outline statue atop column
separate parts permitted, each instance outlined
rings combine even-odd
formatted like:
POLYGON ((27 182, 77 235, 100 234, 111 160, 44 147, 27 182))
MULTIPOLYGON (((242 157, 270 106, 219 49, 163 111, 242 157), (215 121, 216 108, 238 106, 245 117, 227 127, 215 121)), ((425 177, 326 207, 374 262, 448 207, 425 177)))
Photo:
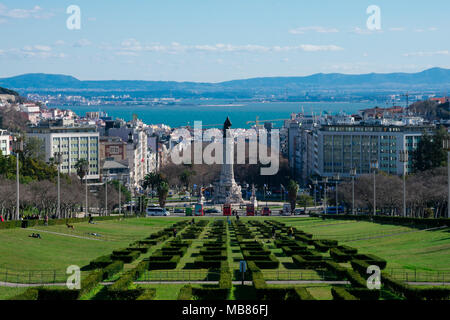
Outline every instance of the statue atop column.
POLYGON ((227 131, 231 128, 232 124, 228 116, 224 123, 223 128, 223 162, 220 175, 219 180, 215 182, 213 203, 222 204, 243 203, 242 195, 240 186, 237 185, 234 179, 234 171, 233 167, 234 155, 233 157, 234 149, 234 139, 231 138, 231 133, 227 138, 227 131), (231 163, 227 163, 227 159, 231 161, 231 163), (227 149, 227 144, 229 145, 227 149))

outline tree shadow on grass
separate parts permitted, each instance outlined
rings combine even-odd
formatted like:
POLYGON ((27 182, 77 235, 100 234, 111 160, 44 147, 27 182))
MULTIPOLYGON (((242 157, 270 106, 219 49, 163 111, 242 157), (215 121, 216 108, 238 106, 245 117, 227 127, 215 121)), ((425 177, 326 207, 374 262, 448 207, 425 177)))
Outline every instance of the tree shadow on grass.
POLYGON ((234 288, 234 296, 236 300, 256 300, 256 292, 253 286, 243 285, 235 285, 234 288))

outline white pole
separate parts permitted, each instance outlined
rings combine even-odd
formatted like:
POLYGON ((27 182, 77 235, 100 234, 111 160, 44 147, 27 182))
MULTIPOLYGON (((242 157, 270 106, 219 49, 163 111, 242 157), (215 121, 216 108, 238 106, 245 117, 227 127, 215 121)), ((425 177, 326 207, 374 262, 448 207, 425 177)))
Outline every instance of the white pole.
POLYGON ((16 187, 17 191, 16 208, 16 220, 19 220, 20 210, 19 211, 20 202, 20 198, 19 200, 20 195, 19 184, 20 186, 19 171, 19 154, 20 153, 16 152, 16 187))
POLYGON ((105 215, 108 215, 108 196, 107 192, 108 194, 107 183, 107 179, 105 179, 105 215))
POLYGON ((373 172, 374 184, 374 217, 376 214, 376 179, 375 168, 373 172))
POLYGON ((57 189, 58 195, 57 212, 57 217, 60 218, 61 218, 60 215, 60 159, 58 159, 58 174, 57 189))
POLYGON ((448 165, 448 188, 449 186, 448 195, 448 217, 446 217, 450 219, 450 149, 448 152, 448 161, 447 159, 448 165))
POLYGON ((403 216, 405 217, 407 216, 406 205, 406 167, 405 165, 405 170, 403 176, 403 216))
POLYGON ((355 178, 353 175, 352 180, 352 214, 355 215, 355 203, 354 190, 355 178))

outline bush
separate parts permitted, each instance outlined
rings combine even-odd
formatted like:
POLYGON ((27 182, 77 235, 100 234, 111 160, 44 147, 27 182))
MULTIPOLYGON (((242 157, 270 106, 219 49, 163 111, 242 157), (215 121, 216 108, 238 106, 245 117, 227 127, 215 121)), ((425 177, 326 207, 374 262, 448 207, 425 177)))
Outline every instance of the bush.
POLYGON ((350 288, 352 289, 347 289, 348 292, 354 296, 361 300, 379 300, 380 294, 380 290, 375 289, 371 290, 366 288, 350 288))
POLYGON ((365 288, 367 288, 367 281, 358 273, 352 270, 347 269, 346 272, 346 277, 354 287, 365 288))
POLYGON ((300 269, 315 269, 320 268, 324 266, 324 262, 319 260, 307 260, 303 258, 306 256, 295 255, 291 257, 295 265, 300 269))
POLYGON ((377 265, 381 270, 385 269, 386 265, 387 265, 387 261, 374 255, 368 254, 356 254, 358 255, 354 255, 354 259, 363 261, 370 265, 377 265))
POLYGON ((332 292, 333 300, 358 300, 358 298, 349 293, 346 289, 339 287, 332 287, 331 292, 332 292))
POLYGON ((350 260, 351 260, 352 256, 351 254, 345 253, 341 251, 337 248, 331 248, 330 251, 330 255, 332 258, 334 260, 338 262, 346 262, 350 260))
POLYGON ((37 300, 38 298, 38 289, 36 288, 30 288, 18 295, 14 296, 8 300, 37 300))
POLYGON ((80 295, 83 295, 89 292, 99 284, 103 279, 103 270, 99 270, 97 271, 91 272, 90 274, 81 281, 81 284, 80 295))
POLYGON ((301 300, 315 300, 315 299, 309 292, 306 288, 299 287, 295 287, 297 288, 294 288, 295 296, 296 294, 296 299, 301 300))
POLYGON ((111 259, 111 255, 106 255, 96 258, 96 259, 91 261, 89 265, 90 268, 97 269, 104 268, 111 264, 114 261, 111 259))
POLYGON ((78 290, 62 289, 46 288, 38 288, 38 296, 37 300, 77 300, 81 291, 78 290))
POLYGON ((199 300, 227 300, 229 293, 229 289, 214 288, 208 287, 204 287, 200 288, 192 288, 192 295, 194 296, 199 300))
POLYGON ((119 260, 123 262, 124 263, 130 263, 137 259, 140 255, 140 252, 136 251, 131 251, 133 252, 128 251, 127 250, 128 254, 118 253, 120 254, 112 254, 111 257, 112 260, 119 260))
POLYGON ((143 293, 139 296, 138 296, 136 300, 153 300, 155 298, 156 294, 156 289, 145 289, 143 293))
POLYGON ((340 277, 345 277, 347 273, 346 274, 347 270, 346 268, 341 266, 337 263, 333 261, 324 261, 323 265, 326 269, 340 277))
POLYGON ((193 296, 192 289, 191 285, 186 285, 181 288, 177 298, 177 300, 192 300, 192 294, 193 296))
POLYGON ((115 261, 103 269, 103 280, 107 279, 111 277, 115 274, 118 273, 123 270, 124 263, 121 261, 115 261))
POLYGON ((144 296, 145 298, 145 291, 147 290, 140 288, 136 289, 120 290, 107 290, 107 298, 110 300, 117 300, 124 301, 137 300, 139 297, 144 296))
POLYGON ((180 256, 171 256, 169 260, 158 260, 163 256, 153 256, 149 258, 148 268, 149 270, 170 269, 175 269, 180 260, 180 256))

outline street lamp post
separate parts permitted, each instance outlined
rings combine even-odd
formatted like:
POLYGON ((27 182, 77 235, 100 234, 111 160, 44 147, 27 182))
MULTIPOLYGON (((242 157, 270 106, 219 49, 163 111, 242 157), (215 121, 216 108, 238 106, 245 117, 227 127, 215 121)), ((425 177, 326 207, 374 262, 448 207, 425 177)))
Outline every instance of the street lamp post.
POLYGON ((407 168, 407 164, 409 160, 409 155, 407 150, 401 150, 400 153, 400 161, 403 165, 403 216, 405 217, 407 216, 406 201, 406 182, 407 168))
POLYGON ((23 150, 23 141, 19 134, 18 136, 15 136, 13 142, 14 142, 13 146, 13 150, 16 156, 16 193, 17 191, 16 198, 16 210, 15 219, 19 221, 20 211, 20 188, 19 157, 19 153, 24 151, 23 150))
POLYGON ((327 212, 327 187, 328 177, 324 177, 323 179, 324 187, 324 211, 326 215, 327 212))
POLYGON ((107 217, 108 213, 108 177, 109 177, 107 173, 105 176, 105 214, 107 217))
POLYGON ((336 185, 336 191, 335 189, 336 195, 336 213, 339 214, 339 210, 338 207, 339 209, 338 194, 338 184, 340 177, 339 173, 338 175, 337 173, 334 177, 336 185))
POLYGON ((317 205, 316 201, 317 203, 317 200, 316 187, 318 183, 317 179, 316 178, 313 182, 314 188, 314 210, 316 210, 317 205))
POLYGON ((56 216, 59 218, 61 218, 61 211, 60 192, 60 167, 62 160, 62 154, 59 152, 58 152, 54 154, 55 163, 56 161, 57 165, 57 211, 56 216))
POLYGON ((88 178, 88 165, 87 163, 83 163, 82 165, 82 169, 85 175, 85 207, 86 205, 85 211, 85 215, 87 215, 89 214, 88 203, 88 186, 87 182, 88 178))
POLYGON ((118 178, 118 182, 119 194, 118 198, 119 202, 119 215, 121 215, 121 179, 122 177, 119 173, 118 178))
POLYGON ((376 214, 376 170, 377 170, 379 165, 377 160, 372 160, 371 163, 371 168, 373 171, 374 193, 374 209, 373 213, 375 217, 376 214))
POLYGON ((447 152, 447 156, 448 174, 448 205, 447 203, 448 210, 448 214, 447 218, 449 218, 450 220, 450 139, 445 139, 443 142, 443 146, 444 148, 447 152))
POLYGON ((352 214, 355 215, 355 194, 354 190, 356 173, 356 168, 352 168, 350 172, 350 176, 352 177, 352 214))

